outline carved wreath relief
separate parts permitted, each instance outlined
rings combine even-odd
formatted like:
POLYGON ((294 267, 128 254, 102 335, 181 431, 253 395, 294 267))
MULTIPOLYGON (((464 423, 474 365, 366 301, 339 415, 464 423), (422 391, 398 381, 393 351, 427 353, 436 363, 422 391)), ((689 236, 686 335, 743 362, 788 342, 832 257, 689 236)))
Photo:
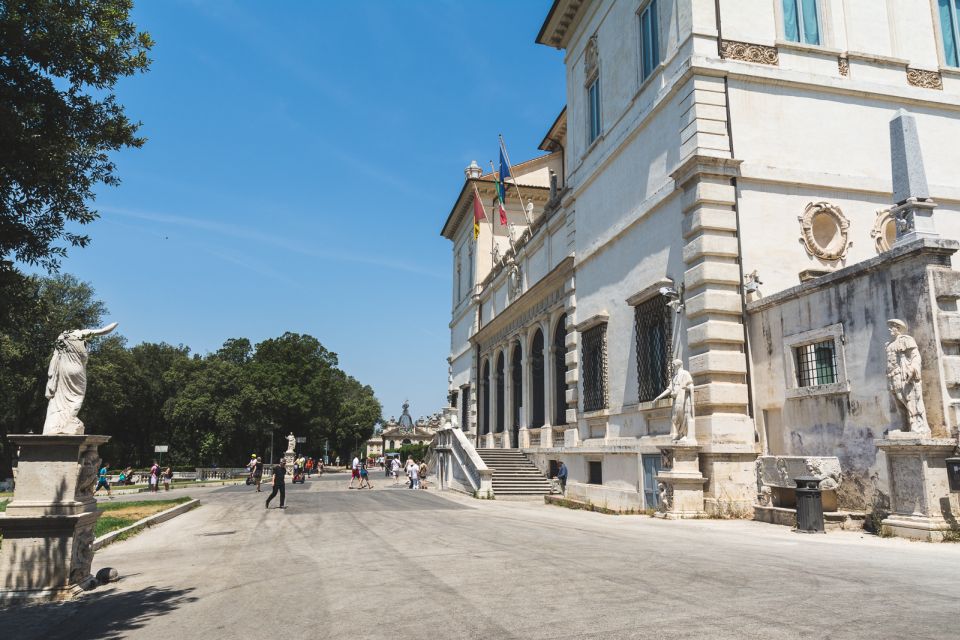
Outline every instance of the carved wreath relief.
POLYGON ((942 78, 939 72, 912 68, 907 68, 907 82, 912 86, 923 88, 942 90, 943 88, 942 78))
POLYGON ((779 65, 778 48, 738 41, 722 40, 720 53, 723 58, 770 65, 779 65))
POLYGON ((870 235, 874 240, 876 250, 878 254, 889 250, 893 245, 896 240, 897 228, 897 222, 890 209, 879 209, 870 235))
POLYGON ((798 219, 801 224, 801 239, 808 254, 819 259, 830 262, 845 259, 849 245, 849 221, 839 208, 826 202, 809 203, 804 212, 798 219))

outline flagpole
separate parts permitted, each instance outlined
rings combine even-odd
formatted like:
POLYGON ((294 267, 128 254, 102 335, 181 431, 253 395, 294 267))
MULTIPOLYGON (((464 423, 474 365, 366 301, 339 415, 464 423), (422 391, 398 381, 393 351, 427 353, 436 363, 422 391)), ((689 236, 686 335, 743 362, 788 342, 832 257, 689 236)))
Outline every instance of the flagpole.
POLYGON ((498 136, 500 147, 508 166, 511 176, 514 181, 514 185, 516 189, 521 203, 521 207, 528 225, 532 225, 532 220, 527 214, 526 205, 520 190, 516 176, 513 175, 512 164, 503 139, 502 134, 498 134, 498 136))
MULTIPOLYGON (((508 240, 511 248, 516 253, 511 231, 508 220, 507 226, 507 230, 508 240)), ((494 165, 492 160, 489 161, 491 167, 492 173, 499 175, 494 168, 494 165)), ((502 207, 505 213, 505 207, 503 202, 499 202, 500 207, 502 207)), ((521 207, 523 210, 523 203, 521 198, 521 207)), ((493 229, 492 222, 491 220, 491 229, 493 229)), ((499 211, 495 213, 499 215, 499 211)), ((499 196, 497 199, 499 200, 499 196)))

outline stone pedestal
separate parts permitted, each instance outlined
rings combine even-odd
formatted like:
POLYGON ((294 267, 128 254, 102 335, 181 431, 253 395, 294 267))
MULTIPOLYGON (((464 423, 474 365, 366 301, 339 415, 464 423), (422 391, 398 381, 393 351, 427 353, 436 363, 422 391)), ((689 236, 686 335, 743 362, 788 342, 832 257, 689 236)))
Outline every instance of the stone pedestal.
POLYGON ((0 605, 20 601, 60 600, 70 598, 92 582, 91 567, 93 556, 94 527, 98 516, 94 494, 100 460, 98 446, 108 441, 110 436, 94 435, 10 435, 7 440, 20 448, 17 481, 13 498, 0 518, 3 541, 0 551, 0 605))
POLYGON ((288 474, 292 474, 294 465, 296 458, 296 454, 292 452, 284 452, 283 459, 285 460, 288 474))
POLYGON ((658 483, 662 483, 665 489, 661 499, 666 500, 657 516, 671 519, 694 518, 705 517, 703 488, 707 479, 701 474, 699 466, 699 445, 680 441, 660 449, 664 462, 663 469, 657 476, 658 483))
POLYGON ((951 513, 949 484, 946 468, 946 458, 951 456, 957 445, 956 439, 917 437, 909 433, 892 432, 888 438, 875 440, 875 446, 886 454, 888 476, 890 485, 891 514, 881 522, 884 531, 896 536, 929 541, 940 541, 952 526, 943 515, 951 513))

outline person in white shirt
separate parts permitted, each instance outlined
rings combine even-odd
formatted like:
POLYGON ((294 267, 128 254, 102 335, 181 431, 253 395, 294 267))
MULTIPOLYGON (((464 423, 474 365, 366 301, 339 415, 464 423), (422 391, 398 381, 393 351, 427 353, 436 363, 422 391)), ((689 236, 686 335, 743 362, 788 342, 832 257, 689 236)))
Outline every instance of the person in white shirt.
POLYGON ((351 480, 348 488, 352 489, 353 487, 354 480, 360 481, 360 463, 359 458, 355 456, 352 462, 352 467, 351 480))
POLYGON ((416 464, 412 464, 408 470, 411 482, 411 489, 420 489, 419 473, 419 469, 416 464))
POLYGON ((398 458, 393 458, 390 464, 391 472, 396 484, 398 484, 398 478, 400 466, 401 466, 398 458))

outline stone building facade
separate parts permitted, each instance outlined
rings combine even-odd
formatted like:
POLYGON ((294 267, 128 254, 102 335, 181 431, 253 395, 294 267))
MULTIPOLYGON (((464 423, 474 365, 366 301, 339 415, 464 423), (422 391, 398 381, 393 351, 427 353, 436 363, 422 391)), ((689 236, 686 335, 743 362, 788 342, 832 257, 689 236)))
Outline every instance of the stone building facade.
MULTIPOLYGON (((839 493, 849 509, 868 510, 878 495, 891 493, 881 453, 872 444, 894 425, 879 359, 883 357, 882 335, 858 333, 866 326, 878 328, 905 308, 895 293, 907 281, 946 282, 947 276, 928 274, 931 260, 950 271, 950 243, 925 248, 905 262, 888 255, 897 237, 892 183, 890 120, 902 109, 914 117, 937 236, 960 239, 960 182, 955 141, 960 139, 960 70, 956 52, 957 16, 934 0, 555 0, 536 41, 565 51, 567 104, 540 146, 548 154, 530 162, 530 174, 514 173, 535 206, 528 220, 515 199, 510 214, 518 240, 512 244, 495 219, 483 222, 479 241, 473 242, 470 183, 492 186, 493 175, 469 175, 442 233, 454 243, 454 300, 451 324, 450 389, 462 426, 479 447, 522 447, 545 470, 562 458, 569 468, 568 493, 575 498, 623 510, 656 507, 663 448, 670 448, 670 401, 654 401, 670 380, 672 358, 679 357, 694 379, 695 431, 706 511, 750 511, 758 500, 757 461, 763 455, 836 457, 853 482, 839 493), (782 367, 807 343, 785 344, 805 332, 859 336, 845 345, 847 382, 813 398, 792 393, 782 367), (829 433, 815 446, 802 434, 829 433), (882 296, 869 294, 873 285, 885 287, 882 296)), ((952 360, 957 344, 941 337, 924 342, 932 380, 923 387, 939 417, 937 437, 957 438, 952 360)), ((918 336, 930 333, 950 295, 933 294, 926 313, 917 313, 918 336)))

